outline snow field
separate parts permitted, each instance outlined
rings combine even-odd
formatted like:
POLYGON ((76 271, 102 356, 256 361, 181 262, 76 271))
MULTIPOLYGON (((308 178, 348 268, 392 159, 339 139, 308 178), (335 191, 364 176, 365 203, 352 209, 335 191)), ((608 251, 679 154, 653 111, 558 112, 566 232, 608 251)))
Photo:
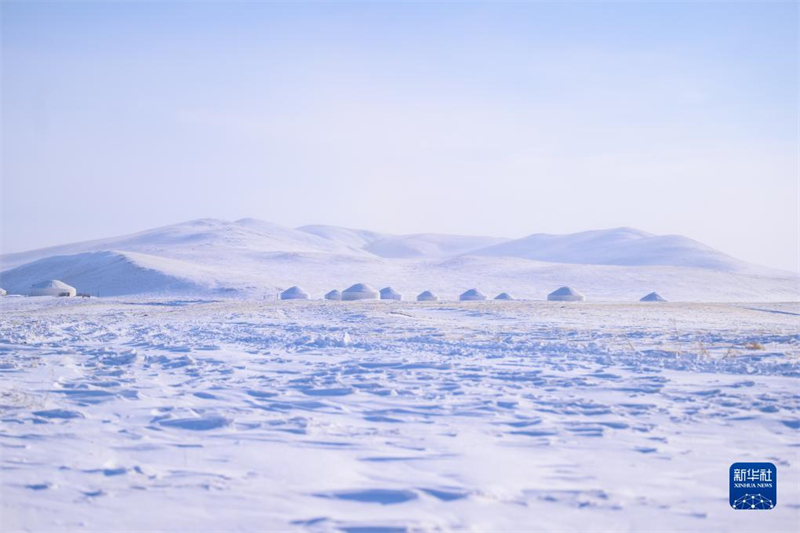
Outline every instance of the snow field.
POLYGON ((219 300, 5 298, 0 304, 2 530, 164 531, 271 530, 323 531, 538 530, 625 530, 794 531, 800 518, 800 422, 798 304, 615 304, 540 302, 360 302, 219 300), (769 512, 737 512, 728 507, 727 472, 731 462, 764 459, 779 466, 778 506, 769 512))

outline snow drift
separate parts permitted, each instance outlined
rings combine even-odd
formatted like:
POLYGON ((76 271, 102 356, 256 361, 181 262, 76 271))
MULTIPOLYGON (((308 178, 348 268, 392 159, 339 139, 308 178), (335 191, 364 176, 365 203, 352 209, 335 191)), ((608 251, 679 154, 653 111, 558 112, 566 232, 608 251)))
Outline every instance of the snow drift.
POLYGON ((385 287, 379 291, 380 295, 380 299, 385 300, 393 300, 400 301, 404 298, 402 294, 391 287, 385 287))
POLYGON ((482 301, 487 299, 486 295, 479 290, 474 288, 466 291, 459 296, 459 301, 482 301))
POLYGON ((564 286, 548 294, 548 301, 585 301, 585 296, 574 289, 568 286, 564 286))
POLYGON ((358 283, 351 286, 342 292, 342 301, 367 300, 375 300, 379 299, 379 292, 367 284, 363 283, 358 283))
POLYGON ((301 288, 297 286, 293 286, 280 293, 280 300, 305 300, 309 299, 309 294, 301 288))

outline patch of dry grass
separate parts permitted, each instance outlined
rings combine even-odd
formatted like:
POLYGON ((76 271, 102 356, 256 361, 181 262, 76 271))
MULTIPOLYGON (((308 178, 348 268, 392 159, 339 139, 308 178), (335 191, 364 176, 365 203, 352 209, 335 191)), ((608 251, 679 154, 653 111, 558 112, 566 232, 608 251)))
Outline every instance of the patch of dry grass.
POLYGON ((758 350, 762 351, 766 349, 765 348, 760 342, 754 341, 752 341, 745 344, 743 348, 750 350, 758 350))

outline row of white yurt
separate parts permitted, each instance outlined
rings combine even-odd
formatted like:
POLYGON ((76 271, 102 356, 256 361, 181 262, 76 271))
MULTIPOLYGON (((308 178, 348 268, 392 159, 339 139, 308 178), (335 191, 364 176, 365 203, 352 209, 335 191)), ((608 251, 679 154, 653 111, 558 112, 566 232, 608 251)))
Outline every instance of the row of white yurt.
MULTIPOLYGON (((363 283, 358 283, 343 291, 333 290, 324 295, 326 300, 344 300, 348 301, 363 300, 373 300, 382 298, 382 293, 380 293, 370 286, 363 283)), ((294 286, 280 293, 280 300, 291 300, 300 299, 305 300, 309 299, 309 294, 299 287, 294 286)), ((397 297, 393 299, 401 299, 402 295, 390 288, 386 288, 393 292, 397 297)))
MULTIPOLYGON (((402 300, 403 294, 390 287, 377 291, 365 283, 358 283, 343 291, 333 290, 325 294, 325 299, 353 301, 358 300, 402 300)), ((77 292, 75 288, 59 280, 49 280, 31 285, 28 295, 33 296, 75 296, 77 292)), ((585 296, 569 286, 564 286, 554 291, 548 295, 548 301, 585 301, 585 296)), ((309 294, 298 286, 294 286, 280 293, 280 300, 309 299, 309 294)), ((487 299, 486 295, 477 289, 472 288, 459 295, 459 301, 482 301, 487 299)), ((667 302, 658 292, 651 292, 639 300, 643 302, 667 302)), ((439 297, 431 291, 427 290, 417 296, 417 301, 439 301, 439 297)), ((504 292, 496 295, 495 300, 515 300, 509 293, 504 292)), ((0 287, 0 296, 4 296, 8 293, 0 287)))
MULTIPOLYGON (((347 301, 368 300, 393 300, 398 301, 402 300, 403 295, 391 287, 387 287, 378 291, 367 284, 358 283, 343 291, 333 290, 324 295, 326 300, 343 300, 347 301)), ((547 298, 550 301, 585 301, 585 296, 571 287, 565 286, 550 293, 547 298)), ((305 300, 309 299, 309 294, 296 285, 280 293, 280 299, 285 300, 301 299, 305 300)), ((487 299, 486 295, 479 290, 474 288, 466 291, 459 296, 459 301, 483 301, 487 299)), ((439 296, 428 290, 417 295, 417 301, 439 301, 439 296)), ((665 302, 666 300, 657 293, 652 292, 639 300, 645 302, 665 302)), ((493 299, 508 301, 516 299, 507 292, 502 292, 493 299)))
MULTIPOLYGON (((470 289, 459 296, 459 301, 482 301, 487 299, 486 295, 477 289, 470 289)), ((511 301, 516 299, 513 296, 506 292, 502 292, 495 297, 494 300, 498 300, 511 301)))
MULTIPOLYGON (((334 289, 325 294, 324 298, 327 300, 338 301, 342 300, 347 301, 370 300, 390 300, 401 301, 403 297, 402 293, 390 287, 386 287, 378 291, 369 285, 364 283, 358 283, 342 291, 334 289)), ((294 286, 284 291, 280 295, 280 299, 284 300, 295 299, 308 299, 310 295, 298 287, 294 286)), ((419 296, 417 300, 424 301, 434 301, 439 298, 428 290, 419 296)))
MULTIPOLYGON (((550 301, 585 301, 585 296, 569 286, 564 286, 549 294, 547 299, 550 301)), ((662 297, 658 292, 651 292, 640 299, 641 302, 666 302, 667 300, 662 297)))

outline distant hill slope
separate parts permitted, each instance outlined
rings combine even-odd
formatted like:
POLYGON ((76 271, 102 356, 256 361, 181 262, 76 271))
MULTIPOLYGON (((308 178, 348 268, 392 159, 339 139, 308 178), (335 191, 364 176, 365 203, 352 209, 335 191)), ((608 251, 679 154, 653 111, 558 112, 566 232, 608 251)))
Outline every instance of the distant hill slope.
POLYGON ((438 258, 471 253, 485 247, 503 242, 507 239, 473 236, 457 236, 438 234, 418 234, 386 238, 370 243, 365 249, 370 252, 385 258, 438 258))
POLYGON ((330 241, 337 242, 346 246, 359 249, 363 249, 372 243, 388 237, 389 235, 370 231, 346 228, 334 226, 322 225, 308 225, 297 228, 300 231, 308 233, 330 241))
POLYGON ((652 265, 694 267, 725 271, 742 271, 762 268, 736 259, 694 240, 678 235, 656 235, 630 228, 589 231, 564 235, 536 234, 476 250, 471 254, 498 257, 513 257, 560 263, 633 266, 652 265))
POLYGON ((0 256, 0 269, 4 270, 46 257, 96 251, 108 251, 112 250, 137 252, 174 258, 198 259, 204 255, 244 254, 249 256, 272 252, 317 253, 355 255, 370 255, 365 251, 305 232, 254 219, 243 219, 233 222, 214 219, 201 219, 158 228, 124 236, 69 244, 0 256))
POLYGON ((5 289, 11 294, 25 294, 32 284, 43 280, 58 279, 76 287, 79 292, 93 295, 112 296, 143 293, 195 292, 206 288, 195 281, 202 269, 197 266, 180 261, 130 252, 103 251, 43 258, 3 272, 0 276, 5 289))
POLYGON ((476 236, 452 235, 431 233, 404 235, 396 235, 384 234, 363 230, 358 230, 333 226, 313 225, 302 227, 298 229, 346 246, 356 247, 369 252, 377 256, 387 258, 430 258, 445 257, 469 253, 475 250, 507 241, 509 239, 492 237, 476 236))

